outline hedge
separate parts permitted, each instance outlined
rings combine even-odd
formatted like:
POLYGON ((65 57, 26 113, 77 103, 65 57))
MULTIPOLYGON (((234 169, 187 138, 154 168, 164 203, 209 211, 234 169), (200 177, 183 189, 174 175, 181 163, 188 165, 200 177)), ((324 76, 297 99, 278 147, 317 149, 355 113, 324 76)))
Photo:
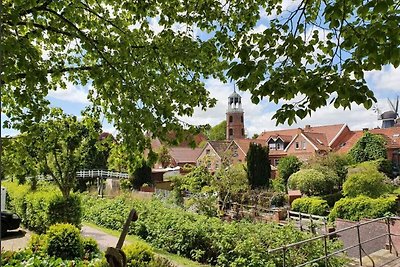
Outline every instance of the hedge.
POLYGON ((20 216, 24 225, 29 229, 43 234, 52 225, 58 223, 69 223, 79 227, 81 226, 81 220, 82 212, 80 196, 72 193, 68 199, 63 198, 60 191, 54 186, 45 185, 40 187, 34 191, 31 192, 28 185, 18 185, 12 182, 3 182, 2 185, 7 188, 8 202, 8 208, 10 209, 20 216))
MULTIPOLYGON (((301 232, 290 225, 280 226, 276 223, 224 222, 217 218, 210 218, 176 208, 167 207, 162 203, 156 200, 146 202, 122 196, 112 200, 96 198, 85 195, 83 199, 84 220, 104 227, 120 231, 131 208, 136 208, 140 219, 131 225, 129 233, 139 236, 156 247, 163 249, 171 253, 175 253, 200 262, 218 266, 282 266, 282 253, 265 253, 270 249, 309 238, 310 234, 301 232)), ((314 259, 324 254, 322 242, 315 241, 294 249, 288 249, 286 261, 289 266, 297 265, 308 259, 314 259)), ((343 266, 343 259, 337 257, 330 259, 332 266, 343 266)), ((337 243, 329 240, 329 252, 339 247, 337 243)))
POLYGON ((296 199, 292 202, 291 209, 294 211, 311 214, 316 215, 324 216, 327 215, 329 207, 327 201, 317 197, 304 197, 296 199))
POLYGON ((397 205, 396 196, 385 197, 379 198, 372 198, 365 196, 359 196, 355 198, 348 198, 348 197, 340 199, 334 206, 329 215, 329 219, 332 221, 338 218, 350 220, 354 221, 358 221, 363 218, 367 218, 371 219, 383 217, 390 213, 395 214, 397 211, 397 205))

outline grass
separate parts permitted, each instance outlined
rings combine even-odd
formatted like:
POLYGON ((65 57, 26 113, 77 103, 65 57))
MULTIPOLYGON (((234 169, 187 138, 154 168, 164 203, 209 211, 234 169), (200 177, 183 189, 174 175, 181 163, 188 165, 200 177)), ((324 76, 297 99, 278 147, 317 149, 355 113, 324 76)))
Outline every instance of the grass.
MULTIPOLYGON (((192 261, 184 257, 175 254, 169 253, 164 250, 159 249, 154 247, 139 237, 134 235, 127 235, 125 240, 132 243, 137 242, 142 242, 146 243, 153 248, 154 252, 159 255, 167 259, 177 266, 180 267, 209 267, 209 265, 200 264, 200 263, 192 261)), ((120 232, 115 230, 108 229, 88 222, 84 222, 83 225, 88 226, 106 233, 115 237, 119 237, 120 236, 120 232)))

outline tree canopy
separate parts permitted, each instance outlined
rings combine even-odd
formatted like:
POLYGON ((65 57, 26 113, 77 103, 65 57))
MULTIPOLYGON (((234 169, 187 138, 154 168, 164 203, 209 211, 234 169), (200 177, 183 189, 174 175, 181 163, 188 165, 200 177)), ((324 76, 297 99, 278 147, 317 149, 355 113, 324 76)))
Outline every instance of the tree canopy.
POLYGON ((379 70, 387 63, 397 67, 400 62, 399 38, 400 34, 399 1, 392 0, 316 1, 303 0, 292 10, 284 12, 281 0, 254 1, 247 0, 165 1, 111 1, 107 0, 37 1, 6 0, 2 2, 1 79, 2 112, 11 119, 5 126, 22 129, 29 122, 38 122, 49 110, 47 97, 50 91, 66 87, 67 83, 90 85, 89 96, 94 112, 103 114, 114 125, 131 148, 140 151, 150 146, 150 137, 143 133, 148 129, 154 137, 166 138, 166 132, 180 130, 185 127, 195 129, 181 121, 180 116, 193 115, 194 107, 208 108, 216 105, 203 84, 204 79, 212 77, 226 81, 227 77, 238 81, 238 89, 251 92, 254 104, 264 97, 277 103, 280 99, 292 101, 283 105, 274 116, 278 124, 287 121, 291 124, 298 118, 302 118, 331 101, 335 107, 349 107, 352 102, 370 107, 375 99, 364 78, 364 71, 379 70), (266 20, 267 28, 261 32, 254 30, 261 16, 266 20), (302 101, 293 101, 299 95, 303 95, 302 101), (204 32, 200 38, 195 32, 204 32))
POLYGON ((349 153, 350 158, 356 163, 360 163, 366 161, 381 159, 385 159, 387 157, 386 144, 386 140, 381 135, 371 134, 370 132, 366 132, 357 142, 351 149, 349 153))
POLYGON ((225 120, 210 128, 210 130, 208 130, 206 135, 209 140, 226 140, 226 122, 225 120))

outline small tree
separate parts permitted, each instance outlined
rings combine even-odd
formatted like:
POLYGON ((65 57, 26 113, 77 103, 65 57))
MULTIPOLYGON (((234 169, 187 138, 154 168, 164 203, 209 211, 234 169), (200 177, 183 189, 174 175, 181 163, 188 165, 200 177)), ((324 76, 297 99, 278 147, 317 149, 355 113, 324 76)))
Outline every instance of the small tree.
POLYGON ((171 163, 172 158, 169 153, 169 149, 165 146, 161 146, 160 151, 158 153, 158 160, 161 164, 163 168, 164 168, 168 167, 171 163))
POLYGON ((341 187, 346 177, 348 170, 347 172, 348 159, 346 155, 341 155, 333 153, 329 153, 326 155, 316 156, 307 161, 307 165, 306 163, 303 167, 309 169, 315 169, 320 170, 321 168, 323 169, 327 169, 335 172, 339 180, 338 181, 338 186, 341 187))
POLYGON ((377 198, 386 193, 389 193, 391 190, 390 181, 384 174, 377 171, 370 171, 366 172, 362 172, 354 173, 350 174, 343 185, 343 194, 348 197, 356 197, 362 195, 367 196, 373 198, 377 198))
POLYGON ((286 185, 289 178, 292 174, 300 170, 302 163, 296 156, 290 155, 285 157, 284 157, 280 160, 278 165, 277 168, 279 177, 283 180, 285 185, 286 185))
POLYGON ((288 187, 291 189, 298 189, 303 193, 309 196, 317 195, 324 195, 330 193, 334 186, 335 182, 330 179, 330 177, 326 177, 323 172, 317 170, 311 169, 303 169, 291 175, 288 181, 288 187))
POLYGON ((153 184, 153 181, 151 177, 152 171, 152 170, 148 163, 145 159, 142 159, 141 164, 140 164, 137 166, 135 171, 134 171, 132 183, 133 188, 138 189, 144 184, 153 184))
POLYGON ((260 187, 268 186, 271 173, 271 169, 269 161, 269 151, 267 147, 255 143, 251 143, 248 152, 246 156, 247 166, 247 175, 249 183, 252 189, 260 187))
POLYGON ((381 159, 385 159, 387 156, 386 145, 386 141, 381 135, 371 134, 370 132, 366 132, 358 141, 349 152, 350 158, 356 163, 360 163, 366 161, 381 159))

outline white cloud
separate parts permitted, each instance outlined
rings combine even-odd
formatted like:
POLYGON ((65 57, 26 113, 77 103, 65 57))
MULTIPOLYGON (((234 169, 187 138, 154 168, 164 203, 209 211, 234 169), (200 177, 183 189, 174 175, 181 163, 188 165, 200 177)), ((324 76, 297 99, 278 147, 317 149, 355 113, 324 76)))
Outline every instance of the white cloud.
POLYGON ((89 102, 88 97, 87 99, 88 94, 88 90, 84 87, 80 85, 75 85, 69 82, 66 82, 67 88, 65 89, 59 88, 55 91, 49 91, 49 92, 48 96, 52 98, 64 101, 69 102, 84 104, 88 104, 89 102))
POLYGON ((373 88, 375 92, 386 91, 390 91, 400 93, 400 68, 395 68, 392 66, 385 66, 382 70, 378 70, 370 71, 365 73, 365 77, 371 87, 373 88))
MULTIPOLYGON (((301 0, 282 0, 281 7, 282 5, 282 14, 279 16, 286 15, 287 11, 292 11, 296 9, 294 8, 297 8, 301 2, 301 0)), ((277 17, 276 10, 272 11, 272 14, 268 14, 264 8, 261 8, 260 13, 261 20, 262 19, 272 19, 277 17)))

